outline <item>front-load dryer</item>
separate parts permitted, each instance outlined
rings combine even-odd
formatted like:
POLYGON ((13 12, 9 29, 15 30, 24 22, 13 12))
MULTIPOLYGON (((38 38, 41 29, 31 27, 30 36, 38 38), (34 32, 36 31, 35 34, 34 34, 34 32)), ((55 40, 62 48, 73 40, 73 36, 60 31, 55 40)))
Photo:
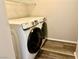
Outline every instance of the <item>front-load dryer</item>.
POLYGON ((45 22, 45 18, 43 17, 26 17, 26 18, 12 19, 9 20, 9 22, 10 26, 13 39, 12 38, 14 47, 16 58, 17 59, 34 59, 40 49, 41 45, 45 42, 41 42, 43 41, 41 40, 45 38, 42 36, 45 36, 43 33, 42 27, 43 29, 43 23, 45 22))

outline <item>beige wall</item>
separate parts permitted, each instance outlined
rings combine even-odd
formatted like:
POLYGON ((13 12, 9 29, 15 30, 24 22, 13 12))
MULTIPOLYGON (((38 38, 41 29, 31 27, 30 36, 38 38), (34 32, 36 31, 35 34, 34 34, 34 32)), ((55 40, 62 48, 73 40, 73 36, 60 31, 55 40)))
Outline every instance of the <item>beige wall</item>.
MULTIPOLYGON (((27 13, 29 12, 27 10, 29 10, 30 14, 32 11, 32 16, 43 16, 47 17, 48 29, 48 36, 52 38, 61 39, 65 40, 76 41, 77 39, 77 0, 10 0, 13 1, 17 1, 24 2, 29 3, 27 2, 31 3, 35 3, 36 1, 36 5, 34 8, 31 4, 30 7, 28 9, 26 8, 27 9, 23 8, 22 6, 23 10, 24 11, 20 12, 18 11, 22 11, 20 10, 20 6, 16 11, 19 13, 15 14, 17 13, 14 14, 15 13, 8 13, 8 15, 11 15, 11 16, 9 16, 10 19, 11 17, 12 19, 12 14, 14 18, 16 16, 17 17, 18 16, 22 17, 21 16, 23 17, 27 15, 25 14, 29 15, 27 13), (25 11, 26 10, 26 13, 25 11)), ((12 11, 11 12, 14 10, 11 8, 12 11)), ((16 7, 12 7, 15 8, 16 9, 16 7)), ((24 7, 26 7, 25 5, 24 7)))
POLYGON ((77 39, 77 0, 35 0, 37 5, 36 6, 33 11, 32 15, 35 16, 43 16, 47 17, 48 29, 48 36, 52 38, 62 39, 65 40, 76 41, 77 39))
POLYGON ((36 1, 34 0, 8 0, 6 1, 12 1, 21 2, 28 3, 32 3, 36 1))
POLYGON ((13 50, 11 38, 10 31, 8 23, 6 19, 5 10, 3 1, 5 0, 0 0, 0 59, 15 59, 14 50, 13 50))
POLYGON ((25 17, 30 15, 33 7, 34 7, 35 4, 33 3, 34 4, 30 3, 22 3, 15 1, 17 2, 12 2, 15 0, 11 1, 5 1, 5 3, 7 15, 9 19, 14 18, 18 18, 25 17))

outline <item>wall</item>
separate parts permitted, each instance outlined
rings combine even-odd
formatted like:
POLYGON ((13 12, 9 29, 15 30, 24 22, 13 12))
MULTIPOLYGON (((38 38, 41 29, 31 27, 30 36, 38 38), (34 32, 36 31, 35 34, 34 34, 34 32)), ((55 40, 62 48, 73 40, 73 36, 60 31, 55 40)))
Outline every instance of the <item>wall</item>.
POLYGON ((9 19, 15 18, 19 18, 29 16, 31 12, 33 7, 34 7, 35 4, 33 3, 24 3, 20 1, 21 2, 16 2, 20 0, 13 1, 15 0, 8 1, 10 0, 6 1, 8 0, 5 1, 6 10, 8 18, 9 19))
POLYGON ((77 0, 35 0, 36 4, 37 4, 32 13, 32 16, 43 16, 47 17, 48 29, 48 36, 52 38, 60 39, 64 40, 75 41, 77 40, 77 0))
MULTIPOLYGON (((9 0, 12 1, 18 1, 28 3, 33 3, 31 2, 35 3, 36 1, 36 6, 31 8, 32 7, 29 8, 30 12, 29 10, 30 14, 32 11, 32 16, 45 16, 47 18, 48 28, 48 36, 52 38, 60 39, 64 40, 75 41, 77 40, 77 0, 21 0, 23 1, 19 0, 9 0)), ((22 16, 25 16, 25 13, 24 14, 22 13, 19 14, 18 12, 16 15, 16 17, 18 13, 18 15, 22 16), (19 15, 21 14, 23 14, 23 15, 19 15)), ((19 9, 18 9, 19 11, 21 10, 19 9)), ((26 13, 28 12, 27 10, 26 13)), ((25 11, 25 9, 23 10, 25 11)))
POLYGON ((5 0, 8 1, 13 1, 18 2, 29 3, 34 3, 36 1, 34 0, 5 0))
POLYGON ((13 2, 9 1, 5 1, 5 3, 7 15, 9 19, 13 18, 17 18, 21 17, 28 16, 28 12, 27 5, 26 5, 22 3, 13 2), (26 13, 26 11, 27 11, 27 12, 26 13))
POLYGON ((11 38, 10 31, 8 23, 6 19, 7 19, 5 13, 4 2, 3 1, 5 0, 0 0, 0 59, 15 59, 14 51, 12 45, 11 38))

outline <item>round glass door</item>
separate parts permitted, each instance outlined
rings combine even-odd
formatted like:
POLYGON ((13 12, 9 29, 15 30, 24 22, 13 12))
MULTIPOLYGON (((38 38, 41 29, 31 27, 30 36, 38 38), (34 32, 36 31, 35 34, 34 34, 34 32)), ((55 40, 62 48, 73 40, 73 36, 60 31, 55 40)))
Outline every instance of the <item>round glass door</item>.
POLYGON ((42 43, 42 37, 40 28, 36 28, 32 29, 29 35, 27 45, 28 45, 28 49, 30 53, 35 53, 39 50, 42 43))
POLYGON ((42 32, 42 37, 44 40, 47 36, 47 32, 48 34, 47 29, 47 23, 45 21, 42 25, 42 30, 41 28, 42 32))

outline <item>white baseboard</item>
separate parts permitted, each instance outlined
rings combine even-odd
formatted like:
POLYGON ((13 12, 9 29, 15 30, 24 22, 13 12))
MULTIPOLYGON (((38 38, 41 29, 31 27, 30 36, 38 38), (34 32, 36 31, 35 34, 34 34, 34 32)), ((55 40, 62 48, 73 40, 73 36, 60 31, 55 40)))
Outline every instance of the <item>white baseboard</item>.
POLYGON ((51 38, 47 38, 47 40, 51 40, 60 42, 69 43, 73 44, 77 44, 77 42, 75 41, 71 41, 65 40, 57 39, 51 38))

